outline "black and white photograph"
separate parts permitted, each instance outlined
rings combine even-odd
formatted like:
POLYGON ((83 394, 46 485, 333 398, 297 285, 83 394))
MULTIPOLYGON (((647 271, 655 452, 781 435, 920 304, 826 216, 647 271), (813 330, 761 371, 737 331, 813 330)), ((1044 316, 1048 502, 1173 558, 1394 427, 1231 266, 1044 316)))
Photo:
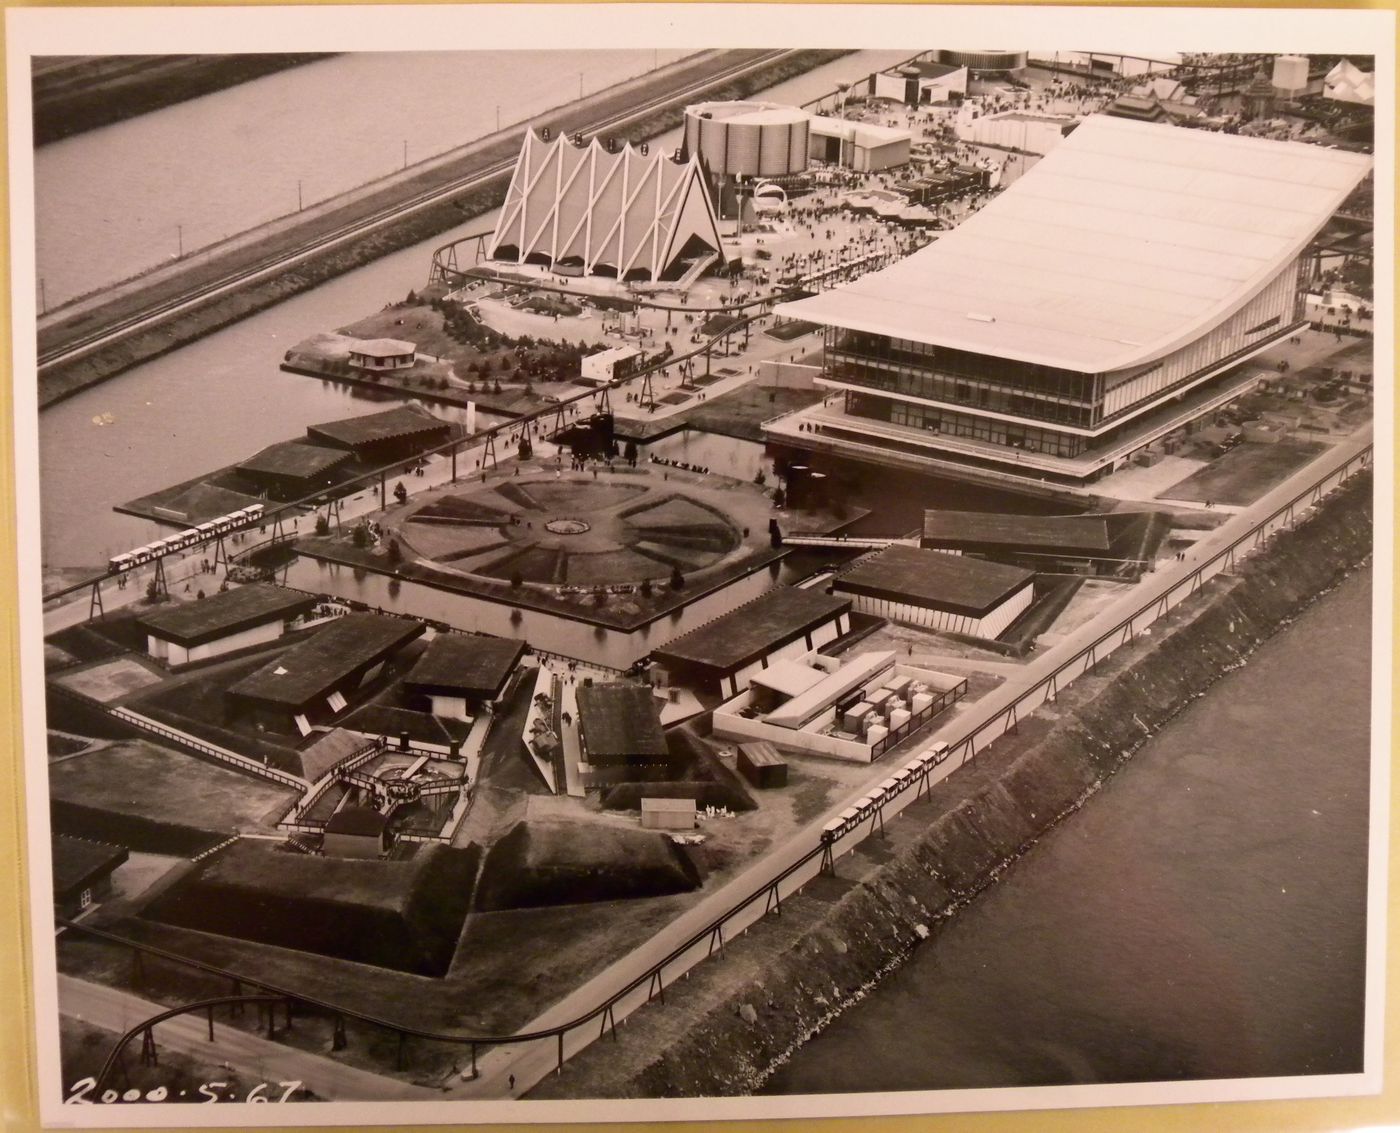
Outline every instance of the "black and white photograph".
POLYGON ((38 1091, 44 1123, 88 1127, 612 1121, 932 1113, 1367 1095, 1380 1090, 1389 777, 1393 454, 1394 20, 1392 12, 847 7, 506 5, 428 8, 10 10, 7 22, 14 398, 28 888, 38 1091))

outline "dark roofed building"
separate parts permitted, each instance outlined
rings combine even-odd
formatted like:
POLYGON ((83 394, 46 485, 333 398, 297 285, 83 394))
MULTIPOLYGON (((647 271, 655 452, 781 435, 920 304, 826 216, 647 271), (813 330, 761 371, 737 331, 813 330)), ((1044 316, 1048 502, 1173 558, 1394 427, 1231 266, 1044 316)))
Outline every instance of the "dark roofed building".
POLYGON ((889 619, 976 637, 994 639, 1031 605, 1034 595, 1034 572, 1023 568, 900 545, 893 545, 863 559, 837 577, 833 584, 835 591, 852 595, 856 610, 889 619))
POLYGON ((138 624, 146 631, 148 654, 175 667, 219 656, 275 640, 284 633, 288 621, 314 608, 318 601, 316 597, 268 584, 258 583, 237 587, 196 601, 163 606, 138 618, 138 624))
POLYGON ((427 713, 379 703, 369 703, 349 714, 342 722, 343 727, 364 735, 386 738, 392 746, 399 744, 405 734, 412 745, 421 748, 429 748, 456 758, 471 729, 470 724, 450 719, 441 719, 427 713))
POLYGON ((1116 512, 1098 515, 1042 516, 926 510, 920 545, 927 549, 972 555, 1031 569, 1086 571, 1121 574, 1138 570, 1151 556, 1170 522, 1157 512, 1116 512))
POLYGON ((487 703, 494 702, 501 694, 524 653, 524 641, 473 635, 444 633, 436 636, 404 679, 405 688, 410 697, 421 701, 424 709, 436 716, 468 720, 487 703))
POLYGON ((1103 516, 1043 516, 930 510, 925 512, 921 546, 930 549, 952 549, 968 551, 1025 549, 1050 553, 1106 553, 1110 547, 1107 517, 1103 516))
POLYGON ((287 441, 271 445, 237 465, 237 471, 246 479, 276 498, 293 499, 330 486, 338 480, 334 470, 350 461, 352 454, 341 449, 297 441, 287 441))
POLYGON ((322 850, 326 857, 380 858, 386 849, 387 817, 374 809, 369 807, 350 805, 339 810, 327 821, 324 831, 322 850))
POLYGON ((307 427, 307 437, 311 442, 351 452, 364 463, 380 464, 413 457, 451 439, 452 426, 421 409, 406 406, 389 410, 307 427))
POLYGON ((110 892, 110 875, 129 858, 128 850, 124 847, 61 835, 54 835, 51 839, 54 901, 60 915, 71 919, 95 901, 100 900, 110 892))
POLYGON ((336 620, 229 688, 226 693, 232 708, 246 712, 261 726, 278 731, 296 730, 308 735, 314 722, 329 722, 348 706, 347 695, 373 679, 387 659, 426 630, 418 621, 373 614, 352 614, 336 620))
POLYGON ((589 764, 604 767, 640 767, 667 763, 669 753, 665 735, 660 723, 656 699, 649 687, 625 682, 584 685, 577 692, 579 735, 582 759, 589 764))
POLYGON ((812 589, 782 587, 770 591, 728 613, 658 648, 651 654, 673 679, 730 697, 748 686, 750 677, 767 665, 772 658, 790 656, 812 651, 849 632, 851 600, 812 589))

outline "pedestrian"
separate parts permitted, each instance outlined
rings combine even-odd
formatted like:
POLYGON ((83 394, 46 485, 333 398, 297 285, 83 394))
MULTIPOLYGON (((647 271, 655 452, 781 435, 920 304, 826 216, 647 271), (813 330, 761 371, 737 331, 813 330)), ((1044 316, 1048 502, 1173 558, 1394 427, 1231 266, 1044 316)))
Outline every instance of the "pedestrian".
POLYGON ((513 1091, 515 1087, 515 1075, 511 1073, 508 1077, 508 1086, 509 1090, 513 1091))

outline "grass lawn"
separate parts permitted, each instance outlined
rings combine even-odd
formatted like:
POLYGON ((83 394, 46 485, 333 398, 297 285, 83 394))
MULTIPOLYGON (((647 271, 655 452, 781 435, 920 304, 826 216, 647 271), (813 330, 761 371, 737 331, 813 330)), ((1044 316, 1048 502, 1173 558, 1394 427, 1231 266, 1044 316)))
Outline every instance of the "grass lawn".
POLYGON ((227 829, 270 832, 296 796, 292 790, 208 763, 188 754, 138 740, 113 744, 49 767, 51 797, 118 813, 133 814, 163 822, 227 829))
POLYGON ((1327 446, 1321 443, 1285 438, 1274 444, 1241 444, 1184 480, 1158 494, 1164 498, 1238 505, 1250 504, 1325 450, 1327 446))

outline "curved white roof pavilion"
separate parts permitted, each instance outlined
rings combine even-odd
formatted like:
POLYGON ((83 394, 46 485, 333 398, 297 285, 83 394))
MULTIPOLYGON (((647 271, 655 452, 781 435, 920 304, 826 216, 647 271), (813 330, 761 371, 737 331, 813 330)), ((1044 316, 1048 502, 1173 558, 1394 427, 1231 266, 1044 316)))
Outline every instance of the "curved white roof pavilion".
POLYGON ((842 288, 777 307, 785 317, 1092 374, 1151 363, 1207 333, 1245 305, 1292 263, 1371 167, 1370 157, 1308 144, 1257 139, 1095 115, 1085 122, 1001 196, 924 250, 842 288))

